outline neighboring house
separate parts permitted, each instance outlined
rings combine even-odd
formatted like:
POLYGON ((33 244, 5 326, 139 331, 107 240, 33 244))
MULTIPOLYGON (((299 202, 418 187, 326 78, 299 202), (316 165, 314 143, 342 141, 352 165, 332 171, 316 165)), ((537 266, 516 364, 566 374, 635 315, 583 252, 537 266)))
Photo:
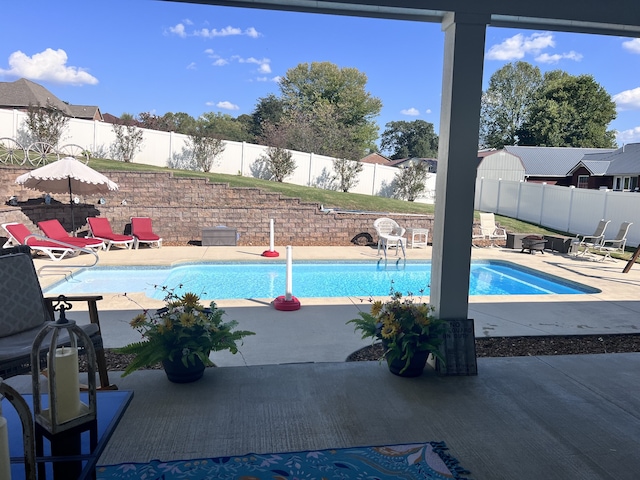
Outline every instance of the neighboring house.
POLYGON ((572 184, 579 188, 602 189, 606 188, 618 191, 640 191, 640 143, 632 143, 611 152, 586 154, 569 172, 572 184))
POLYGON ((72 105, 68 105, 72 117, 80 119, 91 120, 104 121, 103 115, 101 113, 99 107, 95 106, 72 105))
POLYGON ((376 152, 375 152, 366 156, 359 161, 365 163, 385 165, 390 165, 391 160, 388 158, 376 152))
POLYGON ((562 186, 574 186, 584 188, 598 188, 602 185, 594 180, 587 187, 584 182, 578 186, 578 176, 585 174, 573 171, 586 155, 608 155, 616 151, 613 149, 556 147, 514 146, 505 146, 503 150, 485 151, 479 152, 478 177, 511 180, 522 180, 530 182, 544 183, 562 186), (510 178, 514 176, 521 175, 523 167, 525 175, 521 178, 510 178))
POLYGON ((430 173, 437 173, 437 159, 433 158, 423 158, 413 157, 411 158, 399 159, 391 161, 388 165, 400 168, 413 164, 421 162, 427 164, 427 171, 430 173))
POLYGON ((45 107, 51 105, 69 117, 74 118, 103 121, 102 114, 97 106, 68 105, 59 99, 43 86, 23 78, 12 82, 0 82, 0 108, 5 109, 13 109, 26 111, 31 106, 38 106, 45 107))

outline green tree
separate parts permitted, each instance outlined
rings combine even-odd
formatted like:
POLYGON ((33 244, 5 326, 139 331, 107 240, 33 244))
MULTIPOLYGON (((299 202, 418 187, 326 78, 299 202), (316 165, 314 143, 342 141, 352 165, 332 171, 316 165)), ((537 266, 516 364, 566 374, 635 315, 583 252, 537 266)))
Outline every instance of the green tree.
POLYGON ((258 159, 264 163, 264 164, 268 173, 270 174, 271 178, 278 182, 282 182, 287 177, 293 174, 296 168, 296 164, 292 157, 292 153, 280 147, 269 147, 266 152, 258 159))
POLYGON ((112 129, 116 136, 116 139, 112 145, 112 152, 113 158, 127 163, 131 162, 137 153, 141 150, 143 142, 143 132, 134 125, 113 124, 112 129))
POLYGON ((30 134, 32 142, 42 142, 56 148, 64 131, 67 127, 69 119, 63 112, 48 102, 44 107, 39 104, 35 105, 29 105, 25 122, 30 134))
POLYGON ((520 143, 517 133, 528 118, 538 90, 542 83, 542 76, 539 69, 526 62, 516 62, 515 64, 510 63, 498 70, 491 76, 487 90, 483 93, 481 112, 481 142, 483 146, 500 149, 507 145, 516 145, 520 143))
POLYGON ((397 198, 413 201, 420 195, 426 191, 426 181, 428 177, 428 167, 426 163, 420 161, 416 162, 410 162, 408 166, 401 168, 400 172, 396 174, 394 181, 395 185, 394 190, 394 196, 397 198))
POLYGON ((271 94, 266 97, 260 98, 252 114, 252 124, 249 132, 256 138, 261 138, 264 134, 264 126, 267 124, 274 125, 278 125, 281 119, 282 119, 284 106, 282 100, 272 94, 271 94))
POLYGON ((233 141, 252 141, 253 137, 247 130, 245 124, 239 121, 235 118, 227 114, 208 112, 201 116, 200 120, 204 122, 203 128, 207 136, 233 141))
POLYGON ((204 172, 210 172, 214 164, 217 157, 224 151, 225 147, 224 141, 208 135, 203 124, 199 124, 194 128, 187 141, 188 148, 190 148, 192 153, 192 164, 198 169, 204 172))
POLYGON ((411 158, 415 157, 420 158, 437 157, 438 151, 438 137, 435 133, 433 124, 422 120, 416 120, 411 122, 401 121, 388 122, 385 126, 385 130, 381 138, 381 149, 392 153, 390 157, 392 159, 411 158))
POLYGON ((610 122, 616 118, 615 104, 604 88, 597 83, 591 75, 574 76, 559 70, 545 73, 543 84, 537 94, 528 119, 519 131, 520 145, 553 146, 595 148, 616 148, 615 131, 606 129, 610 122))
POLYGON ((363 165, 362 162, 345 159, 334 159, 333 166, 335 173, 332 178, 332 181, 337 182, 341 191, 346 193, 352 188, 356 186, 359 182, 358 177, 363 169, 363 165))
MULTIPOLYGON (((283 109, 281 120, 273 122, 283 128, 292 125, 296 118, 307 115, 311 126, 310 133, 326 131, 327 117, 328 111, 332 116, 332 123, 341 126, 348 135, 347 139, 350 146, 341 145, 334 151, 333 147, 321 154, 344 158, 345 149, 352 151, 356 158, 360 158, 369 151, 374 150, 378 130, 374 118, 379 114, 382 107, 381 101, 365 90, 367 76, 354 68, 341 68, 329 62, 315 62, 310 64, 304 63, 287 71, 280 83, 281 98, 283 109), (283 123, 282 119, 289 119, 288 124, 283 123), (317 115, 322 115, 319 120, 313 118, 317 115)), ((302 150, 298 144, 303 145, 306 140, 292 135, 288 137, 294 144, 291 148, 302 150)), ((314 153, 322 153, 316 149, 314 153)))

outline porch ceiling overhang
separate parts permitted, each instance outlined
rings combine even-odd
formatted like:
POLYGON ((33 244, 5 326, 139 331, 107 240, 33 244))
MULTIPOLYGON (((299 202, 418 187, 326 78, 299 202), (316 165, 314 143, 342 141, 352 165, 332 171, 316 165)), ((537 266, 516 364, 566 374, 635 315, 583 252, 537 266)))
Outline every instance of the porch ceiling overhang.
POLYGON ((452 12, 476 15, 480 18, 489 18, 488 25, 499 27, 537 29, 633 37, 640 37, 640 11, 637 7, 636 0, 611 0, 607 2, 584 2, 584 0, 538 0, 534 2, 514 2, 510 0, 407 0, 393 1, 389 0, 347 1, 338 2, 319 0, 162 0, 168 1, 226 6, 365 17, 381 18, 440 23, 448 12, 452 12))

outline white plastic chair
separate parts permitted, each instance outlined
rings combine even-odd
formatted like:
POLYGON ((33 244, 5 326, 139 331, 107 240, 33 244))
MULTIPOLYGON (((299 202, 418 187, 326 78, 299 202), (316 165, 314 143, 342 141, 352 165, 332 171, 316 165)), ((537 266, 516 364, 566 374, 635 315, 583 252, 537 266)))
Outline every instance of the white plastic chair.
POLYGON ((480 235, 473 235, 473 238, 478 238, 487 239, 492 241, 491 245, 495 246, 494 240, 505 240, 506 242, 507 236, 506 229, 496 226, 495 217, 494 213, 480 213, 480 235))
POLYGON ((382 247, 386 257, 386 249, 390 247, 396 247, 396 254, 397 256, 399 247, 402 248, 403 254, 406 258, 406 239, 404 236, 405 228, 401 227, 392 219, 384 217, 383 218, 379 218, 374 221, 374 227, 378 236, 378 243, 377 248, 378 255, 382 247))

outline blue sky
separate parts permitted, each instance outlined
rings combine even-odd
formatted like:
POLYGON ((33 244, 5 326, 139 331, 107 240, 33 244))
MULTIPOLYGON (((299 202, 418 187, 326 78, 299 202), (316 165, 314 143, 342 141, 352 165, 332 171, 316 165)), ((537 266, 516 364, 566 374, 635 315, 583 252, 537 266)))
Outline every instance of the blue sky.
MULTIPOLYGON (((210 111, 233 115, 251 114, 259 98, 278 93, 277 79, 302 62, 327 61, 342 67, 354 67, 368 76, 367 91, 382 100, 383 108, 377 120, 381 134, 387 122, 420 119, 433 123, 439 133, 443 38, 439 24, 384 20, 221 7, 150 0, 63 0, 23 0, 4 5, 0 33, 0 81, 12 81, 24 77, 44 86, 60 99, 73 104, 99 106, 102 112, 113 114, 151 112, 161 116, 167 112, 185 112, 195 117, 210 111)), ((542 71, 560 69, 574 75, 589 74, 612 96, 618 107, 618 118, 608 127, 619 131, 618 144, 640 142, 640 39, 527 30, 489 28, 487 32, 484 87, 493 73, 507 63, 522 60, 538 66, 542 71)))

